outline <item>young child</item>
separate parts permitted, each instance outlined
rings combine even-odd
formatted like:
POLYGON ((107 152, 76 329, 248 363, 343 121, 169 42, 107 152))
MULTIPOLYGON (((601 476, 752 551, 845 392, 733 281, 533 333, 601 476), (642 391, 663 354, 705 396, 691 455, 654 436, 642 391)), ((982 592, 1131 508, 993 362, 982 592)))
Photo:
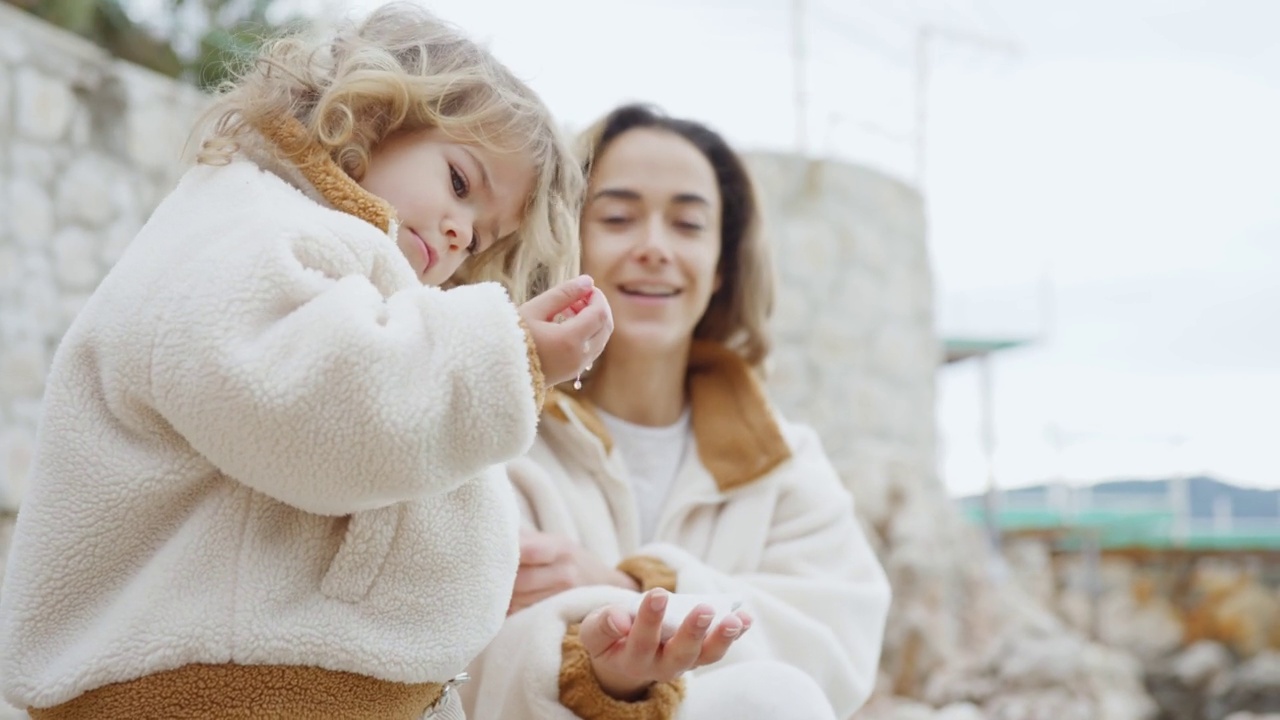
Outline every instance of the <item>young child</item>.
POLYGON ((452 679, 499 629, 507 607, 517 561, 517 513, 505 476, 495 465, 522 453, 532 442, 545 385, 571 380, 598 355, 613 326, 607 304, 586 278, 562 281, 577 264, 575 226, 582 180, 541 100, 488 53, 419 9, 390 5, 323 42, 294 36, 273 43, 216 104, 200 160, 159 208, 68 330, 50 371, 30 494, 20 514, 0 601, 0 676, 5 697, 35 718, 419 718, 427 710, 458 713, 452 679), (552 289, 518 306, 538 286, 552 289))

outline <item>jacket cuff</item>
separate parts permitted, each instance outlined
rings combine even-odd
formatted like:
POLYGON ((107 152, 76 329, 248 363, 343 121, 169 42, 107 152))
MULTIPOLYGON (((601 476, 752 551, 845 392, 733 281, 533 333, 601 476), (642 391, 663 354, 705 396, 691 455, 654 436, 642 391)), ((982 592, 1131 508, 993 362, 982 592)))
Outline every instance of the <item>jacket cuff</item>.
POLYGON ((541 368, 541 364, 536 345, 530 329, 521 315, 518 320, 519 325, 525 334, 529 366, 532 382, 535 405, 535 411, 541 412, 546 399, 547 389, 544 375, 541 368))
POLYGON ((573 624, 567 629, 562 644, 562 660, 559 681, 559 703, 583 720, 673 720, 685 694, 685 686, 683 678, 670 682, 652 684, 642 699, 633 702, 621 701, 610 696, 601 688, 592 668, 589 655, 579 637, 579 624, 573 624))
POLYGON ((670 592, 676 592, 677 572, 661 560, 650 556, 633 556, 624 559, 617 565, 617 569, 636 580, 640 587, 641 592, 646 592, 654 588, 662 588, 670 592))

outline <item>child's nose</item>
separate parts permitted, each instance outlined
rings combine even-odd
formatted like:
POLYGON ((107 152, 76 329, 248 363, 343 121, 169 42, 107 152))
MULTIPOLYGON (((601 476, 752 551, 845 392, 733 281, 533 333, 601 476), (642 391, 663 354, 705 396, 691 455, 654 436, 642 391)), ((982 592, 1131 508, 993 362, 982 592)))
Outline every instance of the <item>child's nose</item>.
POLYGON ((470 226, 456 221, 447 220, 444 234, 450 251, 458 251, 463 250, 470 246, 472 239, 472 231, 470 226))

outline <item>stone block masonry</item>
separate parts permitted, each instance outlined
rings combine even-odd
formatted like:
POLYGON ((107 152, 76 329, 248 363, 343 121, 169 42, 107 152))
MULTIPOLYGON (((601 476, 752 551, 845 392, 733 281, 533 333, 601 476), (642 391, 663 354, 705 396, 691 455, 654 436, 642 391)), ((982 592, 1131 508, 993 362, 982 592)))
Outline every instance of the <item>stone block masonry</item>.
POLYGON ((45 376, 56 345, 79 309, 186 165, 181 159, 189 129, 209 100, 195 89, 115 59, 93 45, 0 2, 0 508, 12 512, 20 502, 31 462, 45 376))

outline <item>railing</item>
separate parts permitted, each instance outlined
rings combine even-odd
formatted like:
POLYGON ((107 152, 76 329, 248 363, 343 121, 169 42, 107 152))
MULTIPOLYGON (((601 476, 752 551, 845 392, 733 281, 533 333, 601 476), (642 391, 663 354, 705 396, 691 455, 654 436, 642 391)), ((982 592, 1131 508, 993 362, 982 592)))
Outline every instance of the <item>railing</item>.
MULTIPOLYGON (((1104 550, 1125 548, 1161 550, 1176 549, 1207 551, 1280 551, 1280 518, 1241 518, 1223 514, 1210 518, 1187 518, 1173 511, 1168 502, 1153 502, 1143 496, 1140 502, 1120 502, 1113 496, 1106 503, 1064 508, 1025 499, 1002 503, 997 510, 997 525, 1003 535, 1037 534, 1051 538, 1057 548, 1064 550, 1079 550, 1087 538, 1104 550)), ((980 502, 962 502, 962 510, 972 522, 983 524, 987 512, 980 502)))

